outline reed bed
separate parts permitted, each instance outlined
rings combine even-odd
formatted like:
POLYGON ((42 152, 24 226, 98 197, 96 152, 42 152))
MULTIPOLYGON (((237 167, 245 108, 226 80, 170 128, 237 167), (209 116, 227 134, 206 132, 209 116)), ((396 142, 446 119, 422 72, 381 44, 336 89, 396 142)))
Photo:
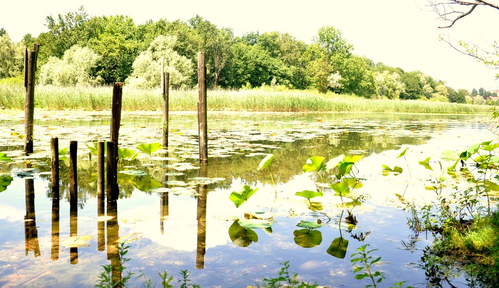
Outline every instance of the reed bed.
MULTIPOLYGON (((371 100, 350 95, 322 94, 312 91, 276 91, 257 89, 253 90, 208 90, 208 109, 212 111, 245 111, 302 112, 306 111, 323 112, 366 112, 459 114, 490 113, 490 106, 480 105, 470 105, 425 101, 371 100)), ((112 94, 112 87, 65 87, 37 86, 35 90, 35 107, 50 110, 81 110, 94 111, 109 110, 111 106, 112 94)), ((123 109, 127 111, 154 111, 161 110, 162 104, 162 96, 160 90, 142 90, 132 89, 125 86, 123 90, 123 109)), ((9 109, 24 109, 25 88, 19 85, 0 85, 0 108, 9 109)), ((170 94, 170 111, 197 111, 198 94, 197 90, 172 90, 170 94)))

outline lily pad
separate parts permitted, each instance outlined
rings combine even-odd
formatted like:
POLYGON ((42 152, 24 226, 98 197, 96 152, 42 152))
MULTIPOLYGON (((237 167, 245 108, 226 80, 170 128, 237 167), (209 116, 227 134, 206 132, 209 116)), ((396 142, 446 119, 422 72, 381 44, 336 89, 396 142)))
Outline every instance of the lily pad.
POLYGON ((14 178, 7 174, 3 174, 5 175, 0 175, 0 192, 2 192, 6 190, 9 185, 10 185, 14 178))
POLYGON ((85 235, 81 236, 74 236, 67 238, 69 239, 64 240, 62 244, 66 247, 69 248, 86 247, 90 246, 88 242, 92 239, 92 237, 88 235, 85 235))
POLYGON ((311 248, 320 245, 322 241, 322 234, 319 230, 299 229, 301 230, 296 230, 292 233, 295 235, 294 240, 296 244, 304 248, 311 248))
POLYGON ((274 222, 269 220, 253 219, 243 219, 238 221, 239 225, 244 228, 249 228, 253 229, 258 228, 262 229, 271 227, 273 223, 274 222))
POLYGON ((253 189, 248 185, 244 185, 242 191, 238 192, 232 192, 229 197, 229 198, 236 206, 236 208, 238 208, 252 196, 259 189, 257 188, 253 189))
POLYGON ((339 237, 334 239, 327 251, 328 254, 339 259, 343 259, 345 258, 348 246, 349 241, 342 237, 339 237))
POLYGON ((316 222, 318 221, 306 221, 302 220, 295 226, 303 228, 310 228, 314 229, 315 228, 319 228, 322 226, 316 222))
POLYGON ((249 228, 245 228, 240 225, 239 225, 238 221, 234 221, 232 225, 230 226, 228 231, 231 241, 235 244, 240 247, 248 247, 250 244, 254 242, 258 242, 258 235, 256 232, 249 228))

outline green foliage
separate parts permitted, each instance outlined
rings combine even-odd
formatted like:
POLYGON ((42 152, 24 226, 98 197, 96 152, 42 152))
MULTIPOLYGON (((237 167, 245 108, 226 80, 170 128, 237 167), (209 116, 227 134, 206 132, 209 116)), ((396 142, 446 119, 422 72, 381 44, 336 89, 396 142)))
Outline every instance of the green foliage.
POLYGON ((162 145, 159 143, 142 143, 137 146, 137 150, 138 149, 142 152, 149 155, 149 157, 152 157, 152 153, 162 148, 162 145))
POLYGON ((5 78, 15 77, 22 74, 23 64, 24 66, 23 57, 24 52, 20 43, 13 43, 7 33, 0 36, 0 79, 5 78))
POLYGON ((13 162, 13 160, 9 157, 8 157, 6 153, 0 152, 0 162, 13 162))
POLYGON ((99 56, 90 49, 86 47, 80 47, 76 45, 65 51, 62 60, 55 57, 50 57, 47 63, 41 67, 41 70, 39 78, 40 83, 44 85, 52 84, 58 86, 80 85, 85 86, 98 84, 102 79, 91 76, 92 69, 96 67, 99 56))
POLYGON ((170 85, 174 88, 186 88, 190 83, 190 78, 192 73, 192 62, 184 56, 179 55, 174 49, 177 41, 176 37, 172 36, 164 36, 160 35, 155 40, 151 42, 150 46, 136 58, 133 64, 133 73, 126 79, 126 84, 136 88, 159 88, 161 84, 161 70, 163 58, 165 67, 164 71, 169 73, 170 85))
POLYGON ((269 168, 274 158, 274 156, 273 154, 269 154, 262 160, 257 168, 258 171, 260 171, 266 168, 269 168))
POLYGON ((125 287, 131 278, 133 274, 132 272, 128 271, 127 275, 123 277, 123 273, 127 267, 123 266, 132 259, 124 257, 128 252, 130 247, 123 242, 119 242, 118 247, 119 259, 111 259, 111 264, 101 265, 104 270, 99 276, 99 282, 95 287, 106 288, 121 287, 125 287), (116 275, 121 275, 121 277, 117 277, 116 275))
MULTIPOLYGON (((136 151, 127 148, 123 148, 119 147, 118 150, 118 155, 119 161, 128 160, 128 161, 132 161, 136 159, 138 155, 139 152, 134 152, 136 151)), ((154 152, 153 150, 151 153, 154 152)), ((145 153, 147 153, 146 151, 145 153)))
POLYGON ((348 247, 349 241, 341 236, 339 237, 334 239, 328 248, 327 251, 328 254, 339 259, 344 259, 346 255, 348 247))
POLYGON ((299 282, 297 274, 290 275, 289 269, 290 265, 289 266, 289 261, 285 261, 279 265, 283 265, 278 272, 278 277, 272 278, 263 278, 263 287, 273 288, 286 287, 301 287, 299 288, 308 287, 317 287, 317 284, 311 284, 304 282, 299 282))
POLYGON ((259 189, 257 188, 253 189, 248 185, 244 185, 242 191, 236 192, 232 192, 229 197, 229 198, 236 206, 238 208, 252 196, 259 189))
POLYGON ((366 244, 356 249, 357 252, 352 254, 351 263, 357 264, 354 270, 355 276, 356 279, 361 280, 367 277, 372 281, 372 285, 366 285, 366 287, 376 287, 385 278, 380 271, 374 271, 372 266, 379 262, 382 258, 378 256, 375 260, 370 254, 378 249, 367 250, 368 245, 370 244, 366 244))
POLYGON ((6 190, 9 185, 10 185, 14 178, 7 174, 0 174, 0 192, 2 192, 6 190))

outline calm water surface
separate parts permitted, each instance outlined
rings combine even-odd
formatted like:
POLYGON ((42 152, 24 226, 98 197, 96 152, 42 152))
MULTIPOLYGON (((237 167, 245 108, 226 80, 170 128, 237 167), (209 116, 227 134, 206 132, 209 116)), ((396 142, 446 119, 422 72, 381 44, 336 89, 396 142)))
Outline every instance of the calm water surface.
MULTIPOLYGON (((412 246, 405 246, 415 236, 406 224, 407 213, 402 210, 395 193, 401 194, 417 203, 432 200, 431 192, 425 190, 420 181, 428 178, 428 173, 417 162, 430 156, 437 157, 446 149, 459 150, 477 142, 494 138, 473 116, 397 115, 364 114, 214 113, 209 116, 209 164, 205 167, 200 166, 197 158, 195 115, 191 113, 171 113, 170 149, 153 153, 153 158, 141 154, 137 160, 122 162, 121 171, 131 170, 144 172, 136 175, 119 173, 120 198, 114 203, 99 202, 96 191, 95 158, 89 160, 88 142, 109 138, 109 113, 86 113, 39 112, 35 127, 35 153, 29 158, 22 157, 23 140, 19 136, 24 130, 20 115, 2 115, 0 119, 1 150, 14 159, 12 163, 0 163, 0 172, 14 178, 0 195, 0 287, 90 287, 96 285, 103 266, 117 257, 116 240, 126 241, 129 246, 127 270, 135 273, 130 282, 132 287, 141 287, 147 278, 160 285, 159 272, 167 271, 176 287, 182 270, 189 270, 191 283, 207 287, 244 287, 261 283, 262 279, 274 277, 284 261, 289 261, 290 272, 298 273, 300 280, 313 282, 330 287, 363 287, 367 284, 354 278, 350 255, 361 245, 368 244, 383 261, 376 269, 384 273, 386 286, 399 281, 407 281, 406 285, 426 287, 425 271, 420 267, 421 250, 432 242, 426 235, 418 235, 412 246), (356 164, 364 185, 357 193, 364 196, 364 202, 352 211, 359 221, 356 227, 345 225, 346 212, 338 206, 341 201, 327 193, 320 200, 323 206, 322 213, 309 209, 304 198, 294 196, 297 191, 316 189, 314 175, 302 173, 302 167, 310 156, 324 156, 327 160, 350 154, 361 154, 365 158, 356 164), (69 197, 67 159, 61 167, 61 192, 59 201, 53 199, 50 187, 50 139, 59 136, 61 148, 67 147, 70 140, 78 140, 78 201, 70 204, 69 197), (322 226, 318 230, 322 240, 307 248, 300 246, 294 234, 302 228, 296 226, 301 220, 312 221, 321 220, 322 226), (270 214, 274 223, 266 229, 240 227, 237 220, 259 212, 270 214), (245 184, 259 189, 249 200, 237 209, 228 196, 245 184), (383 177, 381 173, 381 164, 409 167, 411 177, 404 175, 383 177), (274 187, 268 170, 257 171, 258 165, 268 152, 276 155, 271 167, 275 183, 274 187), (340 238, 348 244, 345 258, 330 252, 330 246, 340 238), (409 148, 405 158, 396 158, 405 148, 409 148)), ((124 113, 120 139, 121 146, 135 150, 139 143, 161 142, 161 126, 160 113, 124 113)), ((464 278, 453 279, 453 285, 466 286, 464 278)))

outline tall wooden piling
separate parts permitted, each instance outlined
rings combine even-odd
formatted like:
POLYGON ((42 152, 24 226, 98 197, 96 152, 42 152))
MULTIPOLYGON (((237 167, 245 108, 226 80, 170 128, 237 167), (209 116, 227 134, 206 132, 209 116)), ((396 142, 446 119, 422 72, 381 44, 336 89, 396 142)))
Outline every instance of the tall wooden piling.
POLYGON ((205 54, 204 52, 198 52, 198 89, 199 93, 198 110, 198 118, 199 150, 199 157, 201 163, 208 163, 208 150, 207 115, 207 96, 206 77, 205 54))
MULTIPOLYGON (((105 148, 105 142, 100 140, 97 144, 97 191, 98 199, 102 198, 104 197, 105 181, 105 168, 104 164, 105 148)), ((100 201, 99 204, 100 206, 100 201)))
POLYGON ((162 76, 163 82, 162 80, 163 94, 163 139, 162 144, 165 149, 168 147, 168 143, 169 121, 169 73, 167 72, 163 72, 162 76))
POLYGON ((115 143, 116 147, 118 147, 119 130, 120 126, 121 119, 122 99, 122 93, 123 83, 119 82, 115 82, 113 88, 112 113, 110 137, 110 141, 115 143))
POLYGON ((39 44, 34 44, 34 49, 32 50, 25 49, 24 64, 24 87, 26 88, 25 101, 25 140, 24 151, 26 154, 33 153, 33 132, 34 110, 34 101, 35 75, 37 63, 37 59, 39 44))

